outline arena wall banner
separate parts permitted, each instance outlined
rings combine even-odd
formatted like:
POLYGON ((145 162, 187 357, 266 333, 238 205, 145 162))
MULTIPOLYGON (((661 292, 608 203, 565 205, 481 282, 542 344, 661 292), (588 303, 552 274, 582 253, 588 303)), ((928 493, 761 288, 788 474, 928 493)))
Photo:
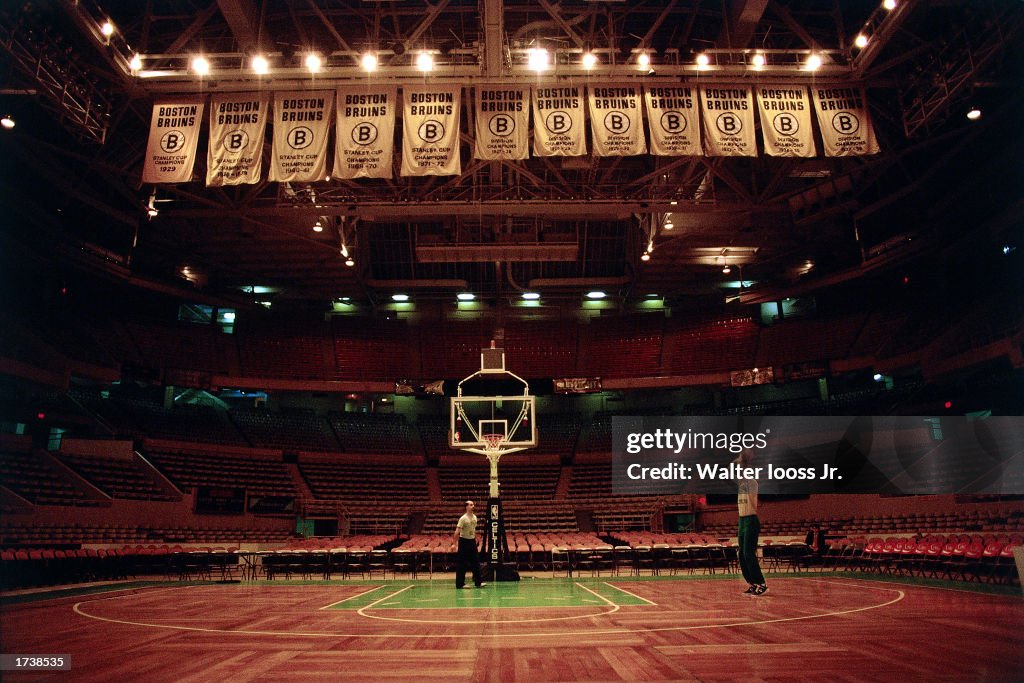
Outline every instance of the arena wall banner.
POLYGON ((824 145, 825 155, 833 157, 870 155, 879 153, 879 148, 868 109, 864 90, 861 88, 817 86, 812 88, 812 94, 824 145))
POLYGON ((327 142, 334 96, 334 91, 296 92, 275 92, 273 112, 273 129, 272 154, 269 180, 276 182, 316 182, 324 179, 326 175, 327 142))
POLYGON ((746 86, 709 85, 700 87, 700 99, 705 131, 703 143, 707 156, 757 156, 754 120, 754 107, 751 89, 746 86))
POLYGON ((263 145, 269 108, 269 96, 265 94, 241 93, 212 95, 210 111, 210 131, 208 147, 207 186, 220 186, 258 183, 261 175, 263 145))
POLYGON ((639 85, 591 85, 588 91, 588 100, 593 142, 593 151, 596 156, 628 156, 644 154, 647 150, 643 128, 642 105, 642 93, 639 85))
POLYGON ((528 128, 529 124, 530 88, 491 86, 478 86, 475 91, 476 100, 475 115, 475 158, 489 160, 525 160, 529 154, 528 128))
POLYGON ((179 183, 191 181, 193 172, 200 127, 204 110, 204 100, 194 99, 158 100, 154 103, 151 121, 151 125, 141 179, 143 183, 179 183))
POLYGON ((581 156, 587 153, 584 131, 585 122, 584 105, 584 90, 582 86, 540 86, 533 89, 534 147, 533 153, 535 157, 554 156, 581 156))
POLYGON ((366 178, 392 178, 393 171, 395 115, 397 104, 397 88, 393 86, 350 86, 337 89, 335 147, 333 175, 343 179, 366 178))
POLYGON ((461 86, 449 87, 403 88, 403 149, 401 167, 401 176, 412 176, 457 175, 461 173, 460 142, 461 86))
POLYGON ((696 89, 688 86, 648 86, 644 91, 650 137, 650 150, 652 155, 671 156, 702 156, 700 129, 696 89))
POLYGON ((810 102, 806 88, 801 86, 777 87, 756 87, 757 105, 766 155, 781 157, 812 157, 816 155, 816 147, 812 129, 810 102))

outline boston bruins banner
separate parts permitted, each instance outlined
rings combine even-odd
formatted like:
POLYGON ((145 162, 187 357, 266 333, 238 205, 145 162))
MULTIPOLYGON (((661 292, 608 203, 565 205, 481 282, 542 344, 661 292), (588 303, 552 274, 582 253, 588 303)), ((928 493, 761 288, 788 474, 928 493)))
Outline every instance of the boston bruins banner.
POLYGON ((702 154, 696 89, 691 87, 673 86, 663 87, 645 87, 645 99, 651 139, 650 152, 655 155, 672 156, 698 156, 702 154))
POLYGON ((333 172, 336 177, 344 179, 362 178, 391 178, 393 173, 395 115, 397 103, 397 88, 392 86, 370 86, 340 87, 337 92, 336 121, 336 139, 333 172))
POLYGON ((533 98, 534 140, 534 156, 581 156, 587 153, 584 132, 584 95, 582 86, 562 86, 548 87, 534 87, 533 98))
POLYGON ((817 153, 812 131, 810 105, 806 88, 798 86, 790 87, 760 87, 756 89, 758 109, 765 151, 769 156, 790 157, 813 157, 817 153))
POLYGON ((142 176, 142 183, 183 183, 191 180, 195 159, 199 132, 205 104, 200 100, 184 100, 164 101, 158 100, 154 105, 142 176))
POLYGON ((588 99, 593 140, 593 151, 596 156, 626 156, 643 154, 647 150, 641 111, 642 99, 640 85, 601 86, 591 85, 588 99))
POLYGON ((822 136, 826 156, 854 156, 876 154, 880 151, 867 107, 864 90, 859 88, 839 87, 823 87, 812 87, 814 103, 822 136))
POLYGON ((749 86, 726 86, 710 85, 700 87, 700 96, 705 132, 704 141, 705 153, 709 156, 757 156, 752 95, 749 86))
POLYGON ((476 89, 475 146, 474 158, 489 160, 522 160, 528 158, 528 136, 530 88, 521 88, 490 86, 481 86, 476 89))
POLYGON ((461 86, 447 88, 403 88, 403 151, 401 165, 401 176, 456 175, 461 174, 461 166, 459 144, 461 86))
POLYGON ((232 93, 215 95, 211 99, 207 177, 206 186, 253 184, 259 182, 262 168, 262 154, 267 116, 269 112, 269 96, 262 94, 245 94, 232 93))
POLYGON ((314 182, 323 180, 326 175, 326 162, 327 140, 334 94, 332 90, 313 92, 275 92, 273 115, 273 150, 269 179, 278 182, 314 182))

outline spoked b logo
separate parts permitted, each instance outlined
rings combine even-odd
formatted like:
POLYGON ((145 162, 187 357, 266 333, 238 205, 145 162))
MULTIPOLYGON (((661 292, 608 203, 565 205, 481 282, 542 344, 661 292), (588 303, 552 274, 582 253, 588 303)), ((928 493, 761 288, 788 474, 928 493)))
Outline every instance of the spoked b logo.
POLYGON ((223 140, 223 145, 229 152, 238 152, 248 147, 249 137, 245 131, 238 129, 227 134, 223 140))
POLYGON ((418 135, 423 142, 431 143, 435 143, 443 139, 445 132, 445 126, 436 120, 428 120, 421 124, 418 130, 418 135))
POLYGON ((833 116, 832 123, 832 127, 837 133, 845 135, 851 135, 856 134, 859 129, 860 123, 858 117, 852 113, 847 111, 840 111, 833 116))
POLYGON ((185 146, 186 140, 185 134, 177 130, 173 130, 166 133, 161 137, 160 144, 161 150, 166 153, 173 153, 178 151, 185 146))
POLYGON ((307 127, 301 126, 289 131, 287 135, 287 144, 293 149, 299 150, 308 147, 313 141, 314 136, 312 130, 307 127))
POLYGON ((505 137, 512 134, 515 129, 515 122, 513 118, 507 114, 498 114, 490 118, 488 124, 488 128, 492 135, 501 137, 505 137))
POLYGON ((742 129, 742 123, 740 119, 735 113, 727 111, 719 115, 716 120, 716 126, 721 133, 727 135, 736 135, 740 133, 742 129))
POLYGON ((773 127, 778 134, 788 136, 795 135, 799 129, 799 123, 795 116, 787 112, 783 112, 775 116, 772 122, 773 127))
POLYGON ((618 111, 609 111, 604 118, 604 126, 611 134, 623 134, 627 132, 630 127, 630 118, 622 112, 618 111))
POLYGON ((660 125, 665 132, 671 134, 676 134, 684 132, 687 126, 686 118, 678 112, 672 111, 667 111, 660 117, 660 125))
POLYGON ((573 126, 572 118, 569 114, 563 111, 552 111, 546 117, 544 123, 549 132, 553 134, 564 134, 569 132, 573 126))
POLYGON ((357 144, 363 146, 369 145, 374 143, 378 136, 378 130, 374 124, 367 122, 360 122, 351 130, 351 139, 357 144))

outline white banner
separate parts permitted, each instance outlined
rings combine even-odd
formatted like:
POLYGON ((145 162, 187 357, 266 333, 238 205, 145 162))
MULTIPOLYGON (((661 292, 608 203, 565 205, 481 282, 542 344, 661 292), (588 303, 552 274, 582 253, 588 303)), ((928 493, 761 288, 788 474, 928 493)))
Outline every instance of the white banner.
POLYGON ((277 182, 314 182, 323 180, 326 176, 327 141, 334 95, 333 91, 297 92, 278 91, 274 95, 272 155, 269 180, 277 182))
POLYGON ((269 113, 269 96, 265 94, 239 93, 217 94, 211 97, 209 147, 206 186, 253 184, 259 182, 262 168, 262 156, 267 117, 269 113))
POLYGON ((834 157, 867 155, 879 153, 879 148, 867 106, 864 90, 860 88, 838 87, 813 87, 813 98, 824 145, 825 155, 834 157))
POLYGON ((401 167, 401 176, 457 175, 461 173, 460 146, 460 117, 461 87, 439 87, 403 88, 403 149, 401 167))
POLYGON ((590 85, 588 99, 593 141, 593 151, 596 156, 627 156, 644 154, 647 149, 643 128, 642 105, 642 93, 639 85, 614 85, 602 86, 590 85))
POLYGON ((715 85, 700 87, 700 98, 705 131, 704 142, 705 151, 708 156, 757 156, 752 92, 748 86, 719 86, 715 85))
POLYGON ((393 174, 394 134, 397 99, 397 88, 393 86, 353 86, 339 88, 337 92, 335 147, 333 175, 341 179, 366 178, 391 178, 393 174))
POLYGON ((475 92, 476 98, 475 121, 475 158, 489 160, 522 160, 528 158, 528 133, 530 92, 529 88, 524 88, 493 86, 478 86, 475 92))
POLYGON ((702 156, 699 118, 696 92, 692 87, 672 86, 664 87, 645 87, 645 98, 651 139, 650 148, 652 154, 667 156, 702 156))
POLYGON ((581 156, 587 153, 584 132, 585 121, 583 89, 581 86, 534 87, 533 96, 534 143, 534 156, 581 156))
POLYGON ((178 183, 191 181, 204 106, 203 100, 158 101, 154 103, 149 136, 142 174, 142 183, 178 183))
POLYGON ((781 157, 812 157, 816 155, 816 147, 812 130, 810 104, 806 88, 802 86, 778 87, 758 87, 756 92, 765 152, 767 155, 781 157))

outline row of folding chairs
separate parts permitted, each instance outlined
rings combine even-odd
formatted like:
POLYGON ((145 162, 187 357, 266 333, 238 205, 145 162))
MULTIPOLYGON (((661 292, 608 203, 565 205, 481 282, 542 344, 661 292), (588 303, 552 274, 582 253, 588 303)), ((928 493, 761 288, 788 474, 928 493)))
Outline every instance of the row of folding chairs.
POLYGON ((295 577, 302 579, 320 579, 329 580, 336 575, 342 578, 368 578, 406 575, 410 578, 416 578, 422 573, 429 573, 432 568, 431 555, 428 551, 382 550, 363 551, 349 550, 284 550, 262 555, 261 565, 264 576, 270 580, 281 577, 288 579, 295 577))
POLYGON ((825 569, 851 570, 888 575, 897 575, 1010 584, 1019 581, 1013 554, 1016 543, 965 536, 954 536, 944 539, 932 537, 920 540, 912 539, 872 539, 864 543, 850 541, 832 545, 821 559, 825 569))
POLYGON ((713 544, 707 545, 673 546, 659 544, 654 546, 621 546, 597 548, 557 548, 552 550, 550 563, 552 575, 579 576, 608 574, 616 576, 627 575, 675 575, 683 573, 694 574, 699 571, 707 574, 736 572, 738 564, 737 550, 735 546, 713 544))

